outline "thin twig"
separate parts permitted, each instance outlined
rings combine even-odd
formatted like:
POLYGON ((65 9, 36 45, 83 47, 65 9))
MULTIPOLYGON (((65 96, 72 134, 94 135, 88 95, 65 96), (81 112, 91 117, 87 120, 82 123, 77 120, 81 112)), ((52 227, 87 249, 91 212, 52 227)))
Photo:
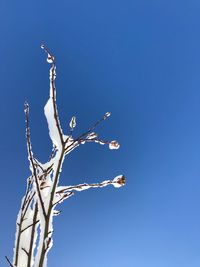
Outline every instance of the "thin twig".
POLYGON ((92 131, 102 122, 108 118, 108 117, 104 115, 104 116, 93 124, 87 131, 82 134, 77 138, 76 139, 76 140, 80 140, 80 139, 88 134, 92 131))
POLYGON ((22 233, 29 228, 33 226, 39 222, 39 220, 37 220, 37 221, 29 225, 23 229, 21 230, 21 234, 22 233))
POLYGON ((25 248, 22 248, 22 249, 25 253, 28 257, 29 255, 25 248))
POLYGON ((61 197, 58 201, 53 204, 53 206, 55 206, 59 203, 66 199, 67 199, 75 194, 73 193, 75 192, 71 192, 69 193, 68 193, 61 197))
POLYGON ((10 266, 11 267, 15 267, 11 262, 7 256, 5 256, 5 257, 8 262, 10 266))
POLYGON ((125 185, 126 179, 124 175, 122 175, 116 180, 106 180, 102 182, 89 184, 87 183, 85 183, 73 186, 67 186, 64 188, 56 192, 57 194, 61 193, 70 192, 74 190, 76 191, 80 191, 85 190, 91 188, 97 188, 104 187, 109 185, 113 185, 117 184, 121 186, 125 185))

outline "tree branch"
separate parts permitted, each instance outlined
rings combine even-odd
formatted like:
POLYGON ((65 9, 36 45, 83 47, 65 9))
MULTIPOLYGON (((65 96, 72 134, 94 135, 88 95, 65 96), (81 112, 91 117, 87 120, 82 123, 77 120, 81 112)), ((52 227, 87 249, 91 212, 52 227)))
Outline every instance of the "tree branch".
MULTIPOLYGON (((16 239, 16 244, 14 256, 14 262, 16 266, 18 263, 20 244, 21 236, 22 232, 21 231, 23 222, 29 206, 32 200, 32 197, 30 197, 31 191, 31 187, 32 183, 29 176, 27 183, 27 187, 26 191, 25 196, 23 199, 22 207, 21 208, 20 213, 20 217, 19 224, 17 221, 17 227, 18 227, 16 239)), ((34 194, 33 195, 34 197, 34 194)))
POLYGON ((11 267, 19 267, 23 265, 27 267, 42 267, 46 266, 47 255, 53 243, 52 235, 53 231, 53 216, 60 213, 54 210, 55 206, 65 200, 74 195, 75 191, 81 191, 93 188, 99 188, 111 185, 118 187, 125 185, 125 177, 121 174, 112 180, 108 180, 97 183, 84 183, 72 186, 59 186, 59 182, 62 165, 66 155, 81 144, 88 142, 95 142, 101 144, 108 144, 110 149, 118 149, 119 145, 116 140, 110 142, 99 139, 97 134, 93 132, 96 127, 110 116, 111 112, 106 112, 102 118, 97 121, 86 131, 76 138, 72 138, 73 131, 76 126, 76 117, 72 117, 69 125, 71 130, 68 136, 63 135, 58 113, 56 99, 56 87, 55 83, 56 75, 56 67, 55 58, 45 46, 40 45, 47 55, 47 62, 51 64, 50 71, 50 93, 49 98, 44 108, 44 112, 47 120, 49 130, 49 134, 53 144, 53 149, 49 160, 44 164, 40 163, 33 155, 29 123, 29 106, 26 102, 24 107, 26 126, 26 138, 29 162, 32 175, 28 181, 25 195, 22 201, 21 208, 18 215, 17 222, 17 230, 15 244, 13 264, 6 256, 6 259, 11 267), (27 257, 24 257, 22 250, 26 253, 27 257), (38 225, 40 225, 40 231, 38 231, 38 225))
POLYGON ((53 202, 53 206, 56 206, 59 202, 59 204, 70 197, 74 195, 74 192, 67 192, 65 193, 64 191, 63 193, 59 193, 62 195, 59 200, 54 203, 53 202))
POLYGON ((22 233, 29 228, 35 225, 40 221, 38 220, 35 222, 34 222, 23 229, 21 230, 21 234, 22 233))
POLYGON ((11 262, 7 256, 5 256, 6 259, 10 266, 11 267, 15 267, 11 262))
POLYGON ((56 88, 55 84, 56 72, 55 58, 46 47, 43 43, 41 46, 41 47, 47 54, 47 62, 51 64, 52 64, 52 66, 50 70, 50 96, 52 100, 54 116, 55 124, 56 124, 56 128, 58 131, 58 132, 62 146, 64 143, 62 130, 61 128, 59 118, 56 101, 56 88))
POLYGON ((27 267, 31 267, 31 263, 33 255, 34 244, 34 240, 36 232, 36 225, 39 221, 38 219, 37 221, 38 209, 38 203, 35 203, 35 209, 33 218, 32 229, 31 234, 30 245, 29 249, 28 258, 27 267))
POLYGON ((40 190, 38 181, 36 169, 34 163, 32 148, 31 143, 30 135, 29 118, 29 106, 27 102, 25 104, 25 109, 26 125, 26 134, 27 146, 29 158, 29 162, 30 161, 35 182, 38 196, 43 213, 43 214, 46 219, 46 213, 43 201, 40 190))
POLYGON ((126 180, 124 175, 120 175, 111 180, 106 180, 102 182, 98 183, 93 183, 91 184, 85 183, 73 186, 67 186, 61 187, 63 186, 58 187, 58 191, 55 192, 58 194, 66 192, 77 191, 81 191, 86 190, 92 188, 99 188, 104 187, 110 185, 112 185, 117 188, 122 186, 125 185, 126 180))
POLYGON ((87 131, 82 134, 77 138, 75 139, 78 140, 79 140, 90 133, 91 132, 102 122, 108 118, 111 114, 110 112, 106 112, 103 117, 96 121, 87 131))
POLYGON ((25 253, 28 257, 29 255, 29 254, 26 250, 25 248, 21 248, 25 253))

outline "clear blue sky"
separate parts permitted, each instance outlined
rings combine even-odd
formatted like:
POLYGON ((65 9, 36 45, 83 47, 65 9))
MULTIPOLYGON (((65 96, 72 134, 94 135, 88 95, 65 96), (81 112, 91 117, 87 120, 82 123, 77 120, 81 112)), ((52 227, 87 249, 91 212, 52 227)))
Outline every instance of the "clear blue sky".
POLYGON ((86 129, 89 125, 108 111, 112 111, 112 117, 98 128, 98 132, 107 140, 117 139, 121 144, 120 150, 112 151, 103 146, 91 144, 80 147, 66 159, 63 169, 61 181, 63 185, 84 182, 94 182, 113 177, 122 173, 127 176, 127 186, 119 189, 111 188, 90 190, 77 194, 62 206, 63 214, 55 219, 54 247, 49 255, 49 267, 200 267, 200 61, 200 2, 196 0, 185 1, 143 0, 106 0, 96 1, 92 0, 28 1, 22 0, 18 1, 2 0, 0 6, 0 49, 1 53, 0 76, 1 103, 0 107, 1 119, 0 143, 1 189, 0 197, 1 207, 0 232, 0 266, 7 267, 4 255, 12 256, 16 217, 25 187, 25 180, 29 173, 25 141, 23 103, 28 99, 31 109, 31 128, 34 153, 41 161, 45 161, 49 155, 51 148, 46 121, 42 110, 48 97, 49 85, 46 57, 40 47, 40 42, 45 42, 57 58, 57 92, 58 106, 63 129, 67 129, 68 123, 72 115, 77 115, 77 134, 86 129))

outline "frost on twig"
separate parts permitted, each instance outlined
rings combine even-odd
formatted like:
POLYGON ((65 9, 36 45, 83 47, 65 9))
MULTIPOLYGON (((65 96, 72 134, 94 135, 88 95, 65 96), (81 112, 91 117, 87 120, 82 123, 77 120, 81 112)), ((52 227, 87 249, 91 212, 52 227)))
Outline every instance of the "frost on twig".
POLYGON ((49 98, 44 108, 44 113, 47 120, 50 138, 52 142, 52 153, 46 163, 41 163, 35 156, 32 149, 29 119, 29 106, 26 101, 24 108, 26 121, 26 137, 28 156, 31 174, 27 181, 27 186, 25 194, 22 200, 20 209, 17 217, 15 241, 13 259, 12 263, 6 256, 7 261, 11 267, 47 267, 47 257, 48 251, 53 247, 53 218, 61 213, 55 209, 59 204, 71 197, 78 191, 82 191, 92 188, 99 188, 111 185, 118 188, 125 184, 125 176, 119 175, 113 179, 91 184, 85 183, 72 186, 59 186, 60 175, 65 157, 76 148, 81 145, 92 142, 102 145, 107 145, 111 149, 118 149, 120 146, 116 140, 112 141, 106 141, 99 137, 96 131, 96 127, 110 116, 111 112, 107 112, 86 131, 76 138, 73 135, 77 123, 74 115, 69 122, 69 133, 65 135, 62 130, 60 123, 57 107, 56 98, 56 88, 55 84, 56 74, 56 69, 55 58, 43 44, 41 47, 45 52, 47 56, 47 62, 51 65, 49 74, 50 86, 49 98))

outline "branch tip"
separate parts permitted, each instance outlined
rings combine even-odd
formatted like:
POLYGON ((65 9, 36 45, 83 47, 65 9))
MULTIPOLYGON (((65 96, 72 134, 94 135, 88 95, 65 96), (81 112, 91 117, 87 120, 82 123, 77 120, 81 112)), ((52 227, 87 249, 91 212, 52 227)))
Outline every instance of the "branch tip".
POLYGON ((27 113, 29 112, 29 105, 27 101, 25 101, 24 104, 24 112, 27 113))
POLYGON ((42 48, 40 49, 43 49, 47 54, 47 62, 51 64, 55 64, 55 58, 50 52, 48 48, 42 43, 40 47, 42 48))

